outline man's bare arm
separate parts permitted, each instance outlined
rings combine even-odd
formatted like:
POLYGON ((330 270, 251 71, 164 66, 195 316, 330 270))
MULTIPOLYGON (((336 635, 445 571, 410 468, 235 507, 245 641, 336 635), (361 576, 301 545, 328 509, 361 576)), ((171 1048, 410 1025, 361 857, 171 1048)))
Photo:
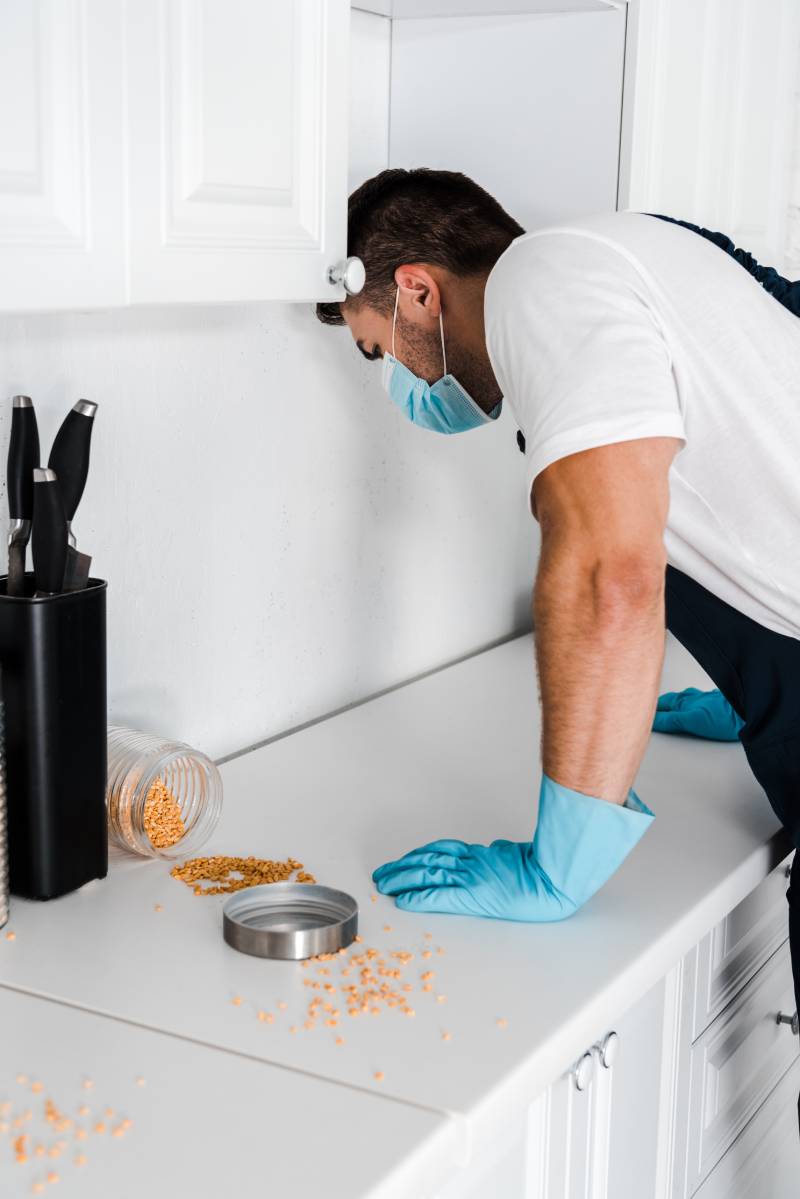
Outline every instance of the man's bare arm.
POLYGON ((558 783, 598 798, 624 803, 642 758, 653 720, 664 651, 664 576, 666 561, 663 538, 669 502, 668 470, 681 441, 662 437, 623 442, 577 453, 551 464, 534 481, 534 498, 542 535, 542 547, 533 600, 537 668, 543 713, 542 760, 544 773, 558 783))

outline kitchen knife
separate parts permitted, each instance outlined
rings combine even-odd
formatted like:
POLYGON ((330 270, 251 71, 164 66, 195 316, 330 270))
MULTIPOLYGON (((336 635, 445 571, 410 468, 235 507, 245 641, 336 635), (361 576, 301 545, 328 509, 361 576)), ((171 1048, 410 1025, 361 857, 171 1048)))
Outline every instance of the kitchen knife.
POLYGON ((7 487, 10 521, 8 540, 9 554, 7 594, 21 596, 24 590, 24 581, 26 546, 30 538, 34 496, 33 487, 33 470, 39 460, 39 439, 35 411, 30 397, 19 395, 12 398, 12 417, 7 472, 7 487))
POLYGON ((67 519, 56 474, 53 470, 36 468, 33 472, 34 503, 32 533, 32 549, 35 578, 35 596, 62 592, 67 556, 67 519))
POLYGON ((88 474, 91 438, 94 418, 98 404, 81 398, 73 407, 64 420, 54 440, 49 459, 48 466, 57 476, 67 522, 70 545, 74 547, 76 543, 70 526, 84 490, 88 474))

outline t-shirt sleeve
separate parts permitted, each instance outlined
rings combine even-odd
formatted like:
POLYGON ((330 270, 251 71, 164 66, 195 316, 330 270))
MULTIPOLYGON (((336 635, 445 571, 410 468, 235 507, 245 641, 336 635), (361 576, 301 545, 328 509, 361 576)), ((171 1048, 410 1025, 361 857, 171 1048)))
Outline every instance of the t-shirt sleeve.
POLYGON ((524 434, 526 443, 526 486, 529 506, 533 512, 532 486, 537 475, 559 458, 595 447, 645 437, 664 436, 687 440, 671 356, 647 285, 635 266, 618 250, 593 238, 570 232, 547 234, 513 246, 490 277, 486 308, 487 347, 496 376, 524 434))

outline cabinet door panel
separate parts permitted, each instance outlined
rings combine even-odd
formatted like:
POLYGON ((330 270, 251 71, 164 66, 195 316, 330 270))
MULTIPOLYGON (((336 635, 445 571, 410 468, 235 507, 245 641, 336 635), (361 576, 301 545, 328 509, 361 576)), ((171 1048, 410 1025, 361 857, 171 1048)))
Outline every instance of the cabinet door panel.
POLYGON ((695 1193, 695 1199, 796 1199, 800 1174, 800 1143, 797 1126, 797 1095, 800 1088, 800 1060, 795 1062, 705 1182, 695 1193))
POLYGON ((349 10, 346 0, 295 0, 291 5, 272 0, 255 6, 248 0, 139 0, 127 7, 126 36, 128 95, 130 257, 130 302, 285 300, 336 299, 345 293, 326 282, 327 267, 346 252, 347 122, 349 10))
POLYGON ((788 863, 783 863, 772 871, 764 881, 704 937, 697 948, 697 963, 692 1040, 696 1039, 732 999, 749 981, 788 937, 788 909, 786 901, 788 863))
POLYGON ((691 1050, 688 1126, 688 1194, 693 1192, 728 1149, 796 1058, 798 1042, 787 1027, 776 1023, 777 1011, 794 1012, 794 991, 788 947, 783 946, 696 1042, 691 1050))
POLYGON ((610 1199, 651 1199, 655 1192, 659 1137, 662 1126, 662 1080, 666 983, 662 980, 617 1021, 614 1028, 619 1037, 617 1054, 610 1070, 599 1069, 601 1081, 607 1078, 610 1085, 610 1117, 607 1159, 607 1194, 610 1199))
POLYGON ((122 107, 121 0, 4 0, 0 7, 0 234, 0 309, 21 311, 116 305, 125 301, 124 268, 121 127, 122 107))

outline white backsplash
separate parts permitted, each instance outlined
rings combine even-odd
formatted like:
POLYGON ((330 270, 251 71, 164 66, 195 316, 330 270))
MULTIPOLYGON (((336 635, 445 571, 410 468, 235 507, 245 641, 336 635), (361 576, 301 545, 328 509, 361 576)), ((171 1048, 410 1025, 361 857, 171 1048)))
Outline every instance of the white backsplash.
MULTIPOLYGON (((149 309, 0 318, 0 456, 6 461, 12 393, 31 394, 36 405, 44 460, 64 412, 81 396, 98 402, 89 481, 75 523, 79 547, 94 554, 93 573, 109 580, 109 714, 112 721, 176 736, 219 758, 530 627, 530 600, 539 530, 526 508, 523 465, 510 410, 495 425, 450 438, 414 428, 391 404, 379 386, 379 365, 361 362, 346 330, 323 328, 309 306, 265 305, 149 309)), ((504 696, 486 696, 486 705, 503 704, 504 696)))

